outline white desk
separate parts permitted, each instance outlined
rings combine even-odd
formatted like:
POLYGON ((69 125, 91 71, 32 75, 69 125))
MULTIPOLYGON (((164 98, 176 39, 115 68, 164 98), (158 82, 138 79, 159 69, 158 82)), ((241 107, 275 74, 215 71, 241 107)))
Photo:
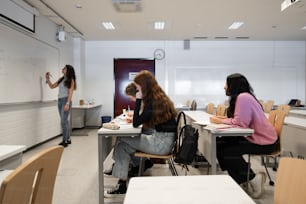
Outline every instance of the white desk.
POLYGON ((289 152, 292 156, 296 156, 298 157, 305 158, 306 156, 306 118, 299 117, 295 117, 287 116, 285 119, 284 124, 282 130, 281 136, 282 152, 285 153, 289 152))
POLYGON ((81 105, 76 106, 72 106, 70 114, 70 122, 71 132, 71 136, 88 135, 88 133, 83 133, 77 134, 77 133, 72 131, 72 129, 73 111, 80 110, 84 111, 83 118, 84 127, 88 126, 87 125, 86 123, 86 119, 87 111, 90 109, 99 108, 103 105, 99 104, 95 104, 93 105, 85 105, 79 106, 81 105))
POLYGON ((141 128, 133 128, 131 124, 129 125, 120 125, 120 129, 118 130, 113 130, 102 128, 98 130, 98 162, 99 168, 98 166, 99 176, 99 204, 104 204, 104 172, 103 174, 104 168, 104 161, 107 156, 110 152, 112 148, 112 138, 115 137, 130 137, 139 136, 141 132, 141 128))
POLYGON ((292 109, 294 110, 290 110, 288 115, 291 116, 302 118, 306 118, 306 110, 302 110, 292 109))
POLYGON ((205 204, 203 203, 212 204, 227 204, 231 203, 250 204, 256 204, 229 175, 204 175, 202 176, 181 176, 143 177, 135 177, 130 180, 124 202, 124 204, 205 204))
POLYGON ((215 127, 219 125, 210 126, 209 118, 213 116, 203 111, 184 111, 186 118, 188 124, 192 124, 196 128, 197 128, 199 132, 199 136, 198 149, 205 157, 211 165, 211 173, 216 174, 217 159, 216 156, 216 138, 220 136, 249 136, 253 134, 254 130, 247 128, 222 128, 220 124, 220 129, 215 127))
POLYGON ((0 145, 0 170, 7 169, 14 169, 22 163, 22 159, 23 151, 26 150, 26 146, 24 145, 0 145))

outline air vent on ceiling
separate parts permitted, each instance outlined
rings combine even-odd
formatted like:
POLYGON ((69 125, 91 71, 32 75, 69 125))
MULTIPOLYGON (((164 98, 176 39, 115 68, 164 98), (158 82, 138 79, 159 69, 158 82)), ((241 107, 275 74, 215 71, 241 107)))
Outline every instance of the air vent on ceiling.
POLYGON ((141 0, 112 0, 113 4, 115 8, 118 12, 137 12, 141 11, 141 0))
POLYGON ((197 40, 201 40, 209 38, 205 36, 195 36, 197 37, 193 37, 193 39, 197 40))
POLYGON ((215 37, 215 39, 228 39, 228 37, 224 37, 223 36, 219 37, 215 37))
POLYGON ((234 38, 238 39, 249 39, 249 37, 247 36, 241 36, 237 37, 234 38))

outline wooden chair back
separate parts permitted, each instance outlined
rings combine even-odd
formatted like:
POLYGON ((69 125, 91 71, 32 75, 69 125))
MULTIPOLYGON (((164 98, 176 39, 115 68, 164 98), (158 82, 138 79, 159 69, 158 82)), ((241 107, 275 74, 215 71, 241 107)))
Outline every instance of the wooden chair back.
POLYGON ((52 200, 54 188, 55 181, 59 164, 64 147, 60 146, 55 146, 40 152, 19 166, 10 174, 4 179, 1 185, 0 192, 0 204, 52 204, 52 200))
POLYGON ((282 157, 280 161, 276 176, 276 181, 274 193, 274 204, 286 204, 290 203, 299 204, 306 204, 306 192, 305 194, 306 184, 305 172, 306 166, 306 161, 301 159, 293 158, 288 158, 282 157))
POLYGON ((279 105, 277 108, 278 111, 281 111, 285 113, 285 115, 288 115, 291 107, 290 106, 286 104, 281 104, 283 105, 279 105))
POLYGON ((206 112, 209 114, 213 114, 214 112, 214 103, 209 103, 206 108, 206 112))
POLYGON ((272 110, 274 103, 274 101, 273 100, 269 100, 265 102, 262 104, 265 114, 266 113, 270 113, 271 109, 272 110))
MULTIPOLYGON (((277 110, 272 110, 269 114, 269 121, 275 129, 277 133, 279 140, 279 147, 277 151, 277 154, 280 154, 281 152, 281 134, 284 122, 285 116, 286 116, 284 112, 277 110)), ((274 155, 276 153, 275 151, 274 155)))
POLYGON ((226 108, 224 104, 219 104, 217 107, 216 112, 216 116, 225 116, 226 114, 226 108))
POLYGON ((273 110, 269 112, 269 114, 268 119, 271 125, 274 126, 275 122, 275 121, 277 110, 273 110))

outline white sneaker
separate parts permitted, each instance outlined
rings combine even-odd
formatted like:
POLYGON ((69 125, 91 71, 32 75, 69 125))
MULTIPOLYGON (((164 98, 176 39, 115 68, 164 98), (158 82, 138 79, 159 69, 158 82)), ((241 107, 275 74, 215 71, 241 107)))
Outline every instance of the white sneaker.
POLYGON ((266 176, 264 172, 258 172, 255 176, 250 182, 250 187, 251 185, 252 191, 253 191, 251 195, 253 198, 257 198, 261 197, 261 196, 264 192, 264 184, 266 181, 266 176))

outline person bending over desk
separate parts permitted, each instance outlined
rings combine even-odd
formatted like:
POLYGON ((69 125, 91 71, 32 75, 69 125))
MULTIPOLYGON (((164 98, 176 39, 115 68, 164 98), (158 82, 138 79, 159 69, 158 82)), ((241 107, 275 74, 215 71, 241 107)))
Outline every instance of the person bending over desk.
POLYGON ((128 176, 129 163, 134 153, 138 150, 146 153, 162 155, 166 155, 170 153, 173 147, 177 128, 175 118, 178 115, 173 103, 158 84, 153 74, 148 71, 144 70, 135 75, 134 82, 137 88, 135 107, 133 118, 133 126, 136 127, 142 125, 142 134, 138 137, 118 137, 114 147, 113 158, 115 162, 112 173, 112 176, 119 178, 117 188, 111 190, 106 192, 105 197, 111 197, 114 195, 125 194, 127 189, 126 183, 128 176), (140 108, 143 102, 143 109, 141 113, 140 108))
MULTIPOLYGON (((128 98, 133 102, 136 102, 136 94, 137 90, 136 86, 133 82, 129 84, 128 84, 125 89, 125 93, 128 98)), ((131 123, 133 118, 133 112, 129 111, 127 113, 126 121, 129 123, 131 123)))
MULTIPOLYGON (((246 77, 238 73, 227 76, 225 87, 224 87, 226 95, 229 96, 229 106, 227 110, 227 118, 210 117, 210 122, 219 124, 222 123, 237 126, 244 128, 250 128, 254 130, 253 136, 245 137, 221 137, 217 138, 217 158, 222 171, 227 170, 229 175, 239 184, 246 184, 247 180, 248 164, 243 157, 244 154, 268 154, 273 152, 277 147, 278 139, 276 131, 272 125, 269 122, 265 115, 262 107, 253 92, 253 90, 246 77)), ((264 191, 263 187, 266 177, 264 172, 255 173, 251 168, 249 176, 250 180, 250 189, 248 188, 252 197, 257 198, 261 196, 264 191)))

